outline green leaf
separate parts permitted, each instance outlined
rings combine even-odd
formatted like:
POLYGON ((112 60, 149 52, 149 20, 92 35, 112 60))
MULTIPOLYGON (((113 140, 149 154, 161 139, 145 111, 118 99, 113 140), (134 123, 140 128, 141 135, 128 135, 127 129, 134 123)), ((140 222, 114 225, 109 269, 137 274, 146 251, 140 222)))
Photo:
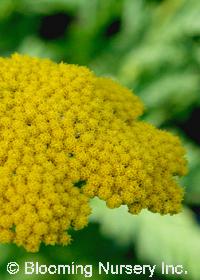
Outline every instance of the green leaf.
POLYGON ((105 206, 105 202, 104 202, 97 198, 93 198, 95 199, 91 200, 92 214, 90 217, 90 221, 95 222, 99 222, 101 225, 101 230, 104 235, 114 238, 117 242, 118 244, 123 245, 129 245, 136 233, 137 228, 137 223, 133 223, 133 219, 136 218, 127 212, 127 207, 125 206, 115 209, 109 209, 105 206))
POLYGON ((93 209, 91 217, 91 221, 100 223, 101 231, 105 235, 115 239, 118 244, 127 245, 131 243, 135 243, 136 250, 139 257, 143 262, 147 263, 156 264, 159 268, 163 260, 167 264, 179 265, 180 263, 184 269, 188 271, 188 275, 186 275, 186 279, 199 280, 200 278, 199 262, 200 258, 200 229, 195 221, 194 217, 189 209, 185 208, 183 212, 177 215, 171 216, 167 215, 163 216, 144 210, 137 216, 133 216, 128 213, 126 207, 121 207, 117 209, 108 209, 103 201, 96 198, 90 203, 93 209))
POLYGON ((199 262, 200 258, 200 229, 195 222, 194 218, 189 210, 185 209, 181 214, 172 217, 168 216, 161 216, 157 214, 153 214, 145 212, 141 215, 140 219, 140 223, 137 242, 137 249, 139 257, 146 262, 149 261, 158 265, 163 261, 168 264, 178 265, 179 264, 183 265, 184 269, 188 271, 188 275, 184 275, 186 280, 187 278, 197 280, 200 278, 199 262))

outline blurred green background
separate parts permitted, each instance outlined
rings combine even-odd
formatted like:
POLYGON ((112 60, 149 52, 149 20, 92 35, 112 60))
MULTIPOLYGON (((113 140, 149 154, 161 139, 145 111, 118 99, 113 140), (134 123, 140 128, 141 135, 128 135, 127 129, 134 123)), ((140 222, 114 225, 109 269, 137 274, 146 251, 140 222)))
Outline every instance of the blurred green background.
MULTIPOLYGON (((77 275, 65 276, 46 275, 24 276, 22 270, 18 275, 10 276, 6 271, 6 264, 10 261, 38 261, 42 264, 61 264, 74 262, 78 264, 92 264, 95 271, 99 261, 121 264, 155 264, 160 265, 163 260, 169 264, 182 264, 189 274, 171 276, 161 275, 159 269, 153 279, 175 279, 200 280, 200 274, 200 163, 200 130, 199 126, 200 116, 200 0, 0 0, 0 56, 7 56, 14 52, 24 53, 41 57, 47 57, 57 61, 61 61, 89 66, 96 74, 110 76, 116 79, 136 92, 145 103, 146 111, 143 118, 161 128, 171 131, 180 136, 186 148, 190 169, 189 175, 181 181, 186 190, 183 213, 172 217, 153 214, 144 211, 138 216, 130 216, 124 207, 114 210, 110 210, 105 207, 104 203, 96 199, 91 202, 94 209, 89 226, 80 232, 72 232, 73 242, 71 246, 65 247, 42 247, 39 254, 27 254, 25 250, 14 245, 0 245, 0 280, 21 279, 84 279, 84 276, 77 275)), ((131 278, 126 275, 117 276, 113 275, 102 276, 95 273, 94 279, 122 279, 131 278)), ((132 279, 149 279, 148 275, 131 276, 132 279)))

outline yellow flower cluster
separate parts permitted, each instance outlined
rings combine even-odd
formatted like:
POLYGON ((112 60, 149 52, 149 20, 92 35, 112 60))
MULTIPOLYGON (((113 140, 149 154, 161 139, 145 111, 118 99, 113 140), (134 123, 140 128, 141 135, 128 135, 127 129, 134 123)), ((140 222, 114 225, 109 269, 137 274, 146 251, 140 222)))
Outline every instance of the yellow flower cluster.
POLYGON ((146 123, 136 120, 138 116, 142 114, 143 106, 139 99, 129 91, 110 79, 97 77, 86 68, 62 63, 56 64, 47 59, 40 59, 16 54, 9 58, 0 58, 0 242, 12 242, 20 246, 24 246, 27 251, 35 252, 39 250, 41 242, 48 244, 68 244, 71 236, 66 232, 71 228, 80 229, 86 226, 90 212, 89 199, 96 196, 106 201, 108 207, 113 208, 126 204, 131 213, 138 214, 143 207, 162 214, 171 213, 176 213, 180 210, 183 192, 176 182, 177 175, 183 175, 186 171, 186 163, 184 157, 184 150, 181 146, 178 138, 166 132, 161 131, 146 123))

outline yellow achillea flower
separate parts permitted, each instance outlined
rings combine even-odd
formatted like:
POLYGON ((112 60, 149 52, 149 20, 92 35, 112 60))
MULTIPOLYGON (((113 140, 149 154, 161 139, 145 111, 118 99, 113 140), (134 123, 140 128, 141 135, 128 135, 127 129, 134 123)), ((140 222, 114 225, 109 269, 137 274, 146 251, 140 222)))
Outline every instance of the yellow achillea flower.
POLYGON ((137 214, 143 208, 163 214, 180 212, 183 191, 176 181, 177 175, 184 175, 186 171, 186 162, 184 158, 184 150, 181 146, 178 138, 166 132, 161 131, 146 123, 136 120, 143 113, 143 106, 139 99, 127 89, 108 78, 98 78, 86 68, 62 63, 56 64, 47 59, 40 59, 16 54, 9 58, 0 58, 0 242, 12 242, 20 246, 24 246, 27 251, 36 252, 42 242, 53 245, 57 243, 65 245, 70 242, 70 235, 66 232, 71 227, 77 230, 86 226, 90 212, 89 199, 96 196, 106 201, 108 207, 114 208, 126 203, 131 214, 137 214))

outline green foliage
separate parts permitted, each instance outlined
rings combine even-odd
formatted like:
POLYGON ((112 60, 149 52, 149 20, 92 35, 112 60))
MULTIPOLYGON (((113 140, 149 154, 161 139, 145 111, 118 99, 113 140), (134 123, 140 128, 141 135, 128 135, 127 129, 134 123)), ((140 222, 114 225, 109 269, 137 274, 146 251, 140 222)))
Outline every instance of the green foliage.
POLYGON ((160 268, 162 262, 175 265, 181 264, 188 273, 184 278, 185 279, 198 280, 200 277, 199 263, 200 257, 200 230, 196 223, 193 215, 186 207, 181 214, 173 216, 162 216, 158 214, 153 214, 147 211, 143 211, 140 215, 134 217, 128 213, 126 207, 121 207, 117 209, 108 209, 103 201, 98 199, 94 199, 91 204, 94 210, 91 216, 91 221, 100 223, 102 233, 107 236, 114 238, 118 244, 123 245, 133 243, 136 249, 137 254, 144 263, 149 263, 156 264, 160 268))
POLYGON ((186 154, 188 155, 189 169, 190 170, 188 174, 183 180, 183 184, 188 187, 187 188, 186 191, 187 191, 186 198, 186 202, 190 204, 194 204, 198 205, 200 201, 200 189, 199 185, 200 179, 200 171, 199 173, 200 167, 200 151, 199 147, 191 143, 185 143, 188 153, 186 154))

